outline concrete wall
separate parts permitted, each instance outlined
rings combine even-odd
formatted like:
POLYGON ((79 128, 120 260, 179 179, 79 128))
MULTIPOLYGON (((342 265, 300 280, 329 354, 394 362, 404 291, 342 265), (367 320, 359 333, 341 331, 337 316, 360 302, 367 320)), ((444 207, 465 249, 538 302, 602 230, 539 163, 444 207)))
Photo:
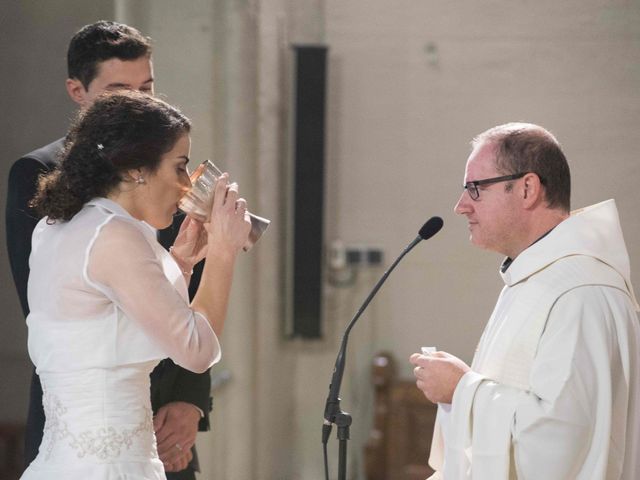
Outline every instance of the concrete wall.
POLYGON ((0 10, 0 133, 0 179, 0 236, 2 243, 0 250, 0 302, 2 314, 0 318, 0 379, 3 407, 0 411, 0 420, 21 420, 26 418, 28 391, 32 368, 26 352, 27 331, 10 271, 5 242, 5 216, 6 186, 10 165, 22 155, 59 138, 65 134, 75 105, 68 97, 64 85, 66 77, 66 52, 69 38, 83 26, 96 20, 112 18, 115 10, 111 1, 98 2, 64 1, 41 2, 35 0, 3 1, 0 10))
MULTIPOLYGON (((640 28, 640 5, 636 2, 581 1, 389 2, 383 1, 349 2, 325 1, 324 29, 330 52, 328 162, 328 242, 337 237, 347 244, 380 245, 389 263, 413 237, 423 221, 435 213, 445 219, 444 231, 411 253, 392 276, 351 335, 349 366, 351 382, 343 394, 343 408, 353 413, 352 448, 358 449, 365 437, 366 425, 371 415, 367 388, 369 363, 372 353, 383 348, 394 352, 406 377, 412 374, 406 359, 422 345, 435 345, 469 361, 502 284, 496 271, 502 258, 469 246, 465 220, 451 212, 459 194, 472 136, 495 124, 520 120, 538 123, 552 130, 562 142, 573 171, 573 206, 580 207, 613 197, 617 200, 638 287, 640 252, 640 219, 637 214, 640 192, 634 187, 640 176, 635 136, 640 120, 640 28)), ((333 353, 305 352, 298 357, 299 436, 298 448, 309 478, 322 478, 317 446, 318 421, 306 412, 321 412, 326 384, 314 380, 326 378, 334 358, 333 353)), ((369 272, 350 289, 328 291, 339 313, 326 318, 328 324, 345 325, 381 272, 369 272)))
MULTIPOLYGON (((497 270, 501 257, 469 246, 465 221, 451 212, 458 197, 471 136, 491 126, 511 120, 530 121, 548 127, 560 140, 572 166, 575 208, 616 197, 634 272, 640 263, 639 166, 635 138, 640 120, 640 3, 621 0, 438 2, 430 1, 236 0, 177 2, 158 0, 104 2, 99 12, 81 2, 61 1, 44 4, 35 0, 16 2, 0 15, 2 64, 3 108, 3 173, 18 155, 61 135, 72 106, 65 98, 63 58, 69 36, 81 25, 110 14, 140 28, 155 39, 157 89, 195 121, 193 159, 211 157, 233 173, 254 211, 275 221, 263 239, 240 263, 233 294, 230 321, 223 337, 224 361, 213 374, 229 369, 232 380, 216 393, 212 432, 199 437, 205 479, 323 479, 320 431, 324 401, 342 331, 378 277, 432 214, 444 217, 445 229, 406 258, 352 331, 341 405, 353 415, 350 476, 359 479, 362 465, 360 454, 371 420, 369 365, 373 353, 384 348, 395 353, 404 376, 412 374, 406 358, 421 345, 435 345, 469 361, 501 286, 497 270), (282 165, 287 161, 291 86, 289 43, 326 43, 330 47, 327 134, 326 244, 338 238, 347 244, 381 246, 385 254, 384 266, 360 270, 351 285, 325 284, 325 339, 311 343, 283 339, 283 274, 287 194, 282 165), (7 45, 29 45, 13 52, 7 45)), ((13 381, 21 396, 10 397, 6 410, 22 415, 26 384, 25 331, 8 272, 5 249, 0 249, 3 275, 1 351, 5 384, 13 381)), ((337 441, 333 435, 330 454, 332 469, 337 467, 337 441)))

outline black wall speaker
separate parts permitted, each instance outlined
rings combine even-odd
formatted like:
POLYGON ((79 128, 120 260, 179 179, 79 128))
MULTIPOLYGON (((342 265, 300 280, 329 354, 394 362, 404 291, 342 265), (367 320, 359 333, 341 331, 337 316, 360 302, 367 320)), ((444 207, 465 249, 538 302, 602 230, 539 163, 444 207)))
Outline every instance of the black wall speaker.
POLYGON ((321 338, 323 241, 324 232, 323 223, 325 156, 325 114, 327 59, 327 46, 299 46, 293 45, 294 61, 293 142, 292 154, 293 158, 293 203, 292 222, 293 247, 291 324, 290 335, 303 338, 321 338))

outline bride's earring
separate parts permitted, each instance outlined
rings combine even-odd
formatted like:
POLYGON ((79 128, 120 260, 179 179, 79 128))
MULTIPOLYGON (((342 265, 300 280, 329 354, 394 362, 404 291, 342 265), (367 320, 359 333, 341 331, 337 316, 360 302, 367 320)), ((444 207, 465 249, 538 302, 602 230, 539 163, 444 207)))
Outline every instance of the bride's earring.
POLYGON ((140 185, 145 184, 145 181, 141 174, 139 175, 136 180, 135 179, 136 184, 140 185))

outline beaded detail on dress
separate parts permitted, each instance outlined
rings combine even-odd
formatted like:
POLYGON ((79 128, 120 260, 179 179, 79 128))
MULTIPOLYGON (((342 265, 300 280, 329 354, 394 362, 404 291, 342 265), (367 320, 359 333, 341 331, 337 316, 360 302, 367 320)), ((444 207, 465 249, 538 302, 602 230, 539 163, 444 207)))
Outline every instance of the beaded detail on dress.
MULTIPOLYGON (((43 404, 47 420, 44 429, 41 451, 45 452, 45 458, 48 459, 57 443, 63 441, 75 451, 79 459, 89 455, 101 460, 110 460, 119 457, 123 450, 129 450, 135 438, 144 434, 153 434, 152 411, 145 407, 145 415, 143 420, 137 425, 132 428, 116 428, 112 426, 84 430, 78 433, 73 433, 64 419, 67 409, 57 396, 45 391, 43 395, 43 404)), ((154 449, 152 457, 158 457, 154 449)))

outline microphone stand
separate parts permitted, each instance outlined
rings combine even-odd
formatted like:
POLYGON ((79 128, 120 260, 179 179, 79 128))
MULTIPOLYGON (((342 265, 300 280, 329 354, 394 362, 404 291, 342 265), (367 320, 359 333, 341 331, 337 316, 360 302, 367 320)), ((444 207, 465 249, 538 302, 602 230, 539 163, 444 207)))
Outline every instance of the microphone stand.
MULTIPOLYGON (((346 480, 347 462, 347 443, 349 439, 352 419, 350 414, 341 410, 339 396, 345 364, 348 336, 355 323, 361 315, 387 278, 403 257, 424 238, 419 234, 403 251, 400 255, 383 275, 363 303, 349 324, 344 333, 339 352, 337 356, 325 406, 322 434, 322 442, 326 450, 326 446, 334 423, 338 428, 337 435, 339 442, 338 473, 338 480, 346 480)), ((325 471, 328 480, 328 471, 325 458, 325 471)))

